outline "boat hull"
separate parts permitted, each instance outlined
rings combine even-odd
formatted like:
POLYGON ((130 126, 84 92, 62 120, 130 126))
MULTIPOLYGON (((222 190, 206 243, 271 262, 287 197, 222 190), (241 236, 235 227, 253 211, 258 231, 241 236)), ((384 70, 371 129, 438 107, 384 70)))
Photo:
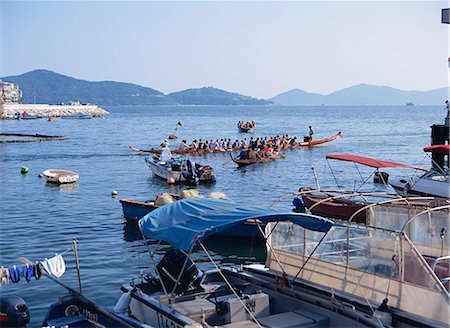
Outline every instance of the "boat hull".
POLYGON ((254 133, 254 128, 238 128, 238 131, 242 133, 254 133))
POLYGON ((73 183, 77 182, 79 176, 77 173, 64 170, 50 169, 43 172, 43 176, 46 178, 47 182, 55 184, 60 184, 73 183))
POLYGON ((62 296, 58 302, 52 304, 49 309, 41 326, 46 327, 64 328, 67 327, 120 327, 146 327, 137 321, 125 316, 114 314, 102 308, 91 301, 80 295, 68 295, 66 296, 62 296))
POLYGON ((205 172, 199 176, 197 180, 191 180, 188 178, 186 178, 182 171, 173 171, 170 166, 171 165, 162 164, 156 160, 152 159, 146 159, 147 164, 155 176, 165 180, 172 178, 175 183, 194 184, 198 182, 203 183, 215 183, 215 178, 211 171, 205 172))
MULTIPOLYGON (((331 200, 320 203, 319 202, 324 200, 324 198, 317 198, 307 194, 302 194, 301 196, 304 204, 311 212, 313 214, 330 218, 338 219, 343 220, 347 220, 351 217, 358 211, 368 204, 366 204, 359 202, 347 200, 335 199, 337 200, 331 200)), ((353 222, 367 224, 367 211, 363 210, 355 215, 352 219, 353 222)), ((309 189, 302 188, 301 191, 308 191, 309 189)), ((324 194, 329 197, 332 197, 332 195, 324 194)))
POLYGON ((159 206, 150 203, 144 202, 135 201, 135 200, 128 198, 124 199, 121 199, 120 202, 122 204, 123 214, 126 219, 133 220, 138 220, 149 213, 155 209, 159 207, 159 206))
POLYGON ((300 142, 299 145, 301 147, 311 147, 315 146, 329 142, 333 141, 339 138, 342 134, 340 131, 333 136, 325 139, 316 140, 312 140, 304 142, 300 142))
POLYGON ((450 198, 450 188, 448 180, 442 181, 438 181, 426 178, 417 178, 415 179, 401 178, 394 177, 390 179, 389 183, 399 194, 404 195, 411 195, 428 196, 446 198, 450 198))

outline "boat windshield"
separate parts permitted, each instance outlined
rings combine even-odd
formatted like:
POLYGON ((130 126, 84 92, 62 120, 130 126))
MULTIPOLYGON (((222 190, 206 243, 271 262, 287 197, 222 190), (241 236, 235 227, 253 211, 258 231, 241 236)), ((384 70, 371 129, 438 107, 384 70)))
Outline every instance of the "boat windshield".
MULTIPOLYGON (((334 225, 319 245, 324 234, 320 232, 307 231, 301 227, 286 223, 280 223, 275 227, 273 223, 269 223, 267 229, 273 229, 269 242, 282 265, 294 266, 298 269, 292 268, 293 276, 297 274, 298 270, 315 249, 300 278, 312 274, 318 277, 321 275, 319 267, 324 268, 329 265, 319 265, 319 263, 332 263, 334 269, 326 272, 325 276, 332 274, 335 279, 344 281, 348 279, 348 269, 353 269, 360 275, 371 275, 409 283, 426 288, 441 290, 442 286, 427 266, 426 262, 417 249, 407 236, 389 230, 352 225, 334 225), (344 268, 341 278, 335 264, 344 268)), ((272 259, 268 259, 269 267, 275 270, 280 270, 280 263, 270 263, 272 259)), ((326 286, 331 286, 326 282, 326 286)), ((366 286, 372 288, 376 286, 366 286)))

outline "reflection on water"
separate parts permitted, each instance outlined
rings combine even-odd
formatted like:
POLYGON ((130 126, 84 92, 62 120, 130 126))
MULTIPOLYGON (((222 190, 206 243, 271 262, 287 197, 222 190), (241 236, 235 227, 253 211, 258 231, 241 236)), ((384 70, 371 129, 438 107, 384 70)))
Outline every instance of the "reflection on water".
POLYGON ((67 193, 77 192, 78 188, 78 183, 76 182, 71 183, 59 184, 48 182, 45 183, 45 188, 49 190, 50 191, 57 191, 67 193))
POLYGON ((123 226, 123 238, 125 242, 133 242, 142 239, 139 230, 137 222, 137 220, 130 220, 124 219, 123 226))

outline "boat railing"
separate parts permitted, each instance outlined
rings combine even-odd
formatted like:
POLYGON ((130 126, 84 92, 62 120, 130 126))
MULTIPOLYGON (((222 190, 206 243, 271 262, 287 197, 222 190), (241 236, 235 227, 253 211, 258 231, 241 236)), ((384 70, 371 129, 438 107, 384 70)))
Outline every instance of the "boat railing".
POLYGON ((304 190, 287 194, 280 197, 273 202, 270 207, 273 207, 283 200, 288 197, 306 195, 315 193, 334 194, 339 194, 339 195, 328 197, 320 201, 320 203, 332 200, 337 198, 352 197, 371 197, 388 198, 399 197, 395 194, 389 194, 385 192, 367 192, 351 190, 327 189, 307 189, 309 190, 304 190))
POLYGON ((401 231, 404 232, 405 228, 414 220, 418 217, 422 216, 422 215, 436 211, 448 209, 450 210, 450 204, 447 205, 430 208, 427 209, 417 214, 412 217, 406 222, 405 223, 402 228, 401 231))
MULTIPOLYGON (((414 244, 406 234, 402 234, 404 238, 409 246, 422 267, 426 270, 425 271, 430 277, 433 282, 434 286, 427 286, 430 288, 437 288, 440 292, 444 293, 447 297, 450 297, 450 293, 444 285, 444 284, 441 280, 437 275, 435 271, 435 266, 432 268, 424 258, 420 252, 414 244)), ((404 280, 404 271, 403 274, 402 280, 404 280)))
POLYGON ((377 202, 372 203, 365 206, 361 208, 354 212, 352 216, 350 217, 348 221, 351 222, 356 215, 361 212, 379 205, 385 204, 389 204, 404 201, 407 205, 408 203, 409 206, 411 201, 424 200, 428 200, 430 201, 436 199, 433 197, 411 197, 397 196, 395 198, 377 202))
MULTIPOLYGON (((431 267, 432 271, 437 275, 438 275, 436 271, 436 266, 441 263, 447 261, 448 261, 450 265, 450 256, 444 256, 436 258, 431 267)), ((440 282, 444 285, 448 284, 450 281, 450 276, 445 276, 447 277, 439 277, 440 282)), ((446 271, 448 275, 448 268, 446 271)))
POLYGON ((432 267, 431 267, 434 272, 436 267, 440 262, 446 261, 450 261, 450 256, 442 256, 444 257, 440 257, 436 258, 432 265, 432 267))

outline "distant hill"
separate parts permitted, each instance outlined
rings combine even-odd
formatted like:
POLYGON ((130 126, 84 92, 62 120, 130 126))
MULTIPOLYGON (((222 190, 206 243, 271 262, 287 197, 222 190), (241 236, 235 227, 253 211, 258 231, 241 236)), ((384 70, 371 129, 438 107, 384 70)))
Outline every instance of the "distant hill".
POLYGON ((449 88, 447 87, 426 91, 407 91, 384 86, 379 86, 364 84, 358 85, 343 89, 327 95, 323 95, 314 93, 309 93, 299 89, 294 89, 280 94, 270 99, 274 103, 282 105, 319 105, 323 104, 328 105, 404 105, 407 103, 412 103, 416 105, 432 105, 443 104, 445 100, 449 98, 449 88))
POLYGON ((272 103, 266 100, 258 99, 236 93, 232 93, 212 87, 202 87, 204 88, 189 89, 168 94, 168 96, 183 105, 268 105, 272 103))
POLYGON ((91 103, 99 105, 173 105, 179 104, 216 105, 265 105, 271 102, 254 98, 209 87, 210 88, 193 89, 182 91, 167 95, 151 88, 141 86, 134 84, 110 81, 94 82, 76 79, 47 70, 40 69, 16 76, 9 76, 0 78, 4 81, 18 83, 23 93, 23 103, 39 103, 58 104, 63 102, 78 101, 82 103, 91 103))
POLYGON ((23 93, 23 103, 47 103, 52 104, 73 101, 78 101, 82 103, 92 103, 100 105, 124 105, 153 104, 171 104, 175 102, 162 93, 150 88, 140 86, 135 84, 109 81, 95 82, 91 82, 77 79, 46 70, 35 70, 24 74, 16 76, 11 76, 0 78, 4 81, 17 82, 23 93))

